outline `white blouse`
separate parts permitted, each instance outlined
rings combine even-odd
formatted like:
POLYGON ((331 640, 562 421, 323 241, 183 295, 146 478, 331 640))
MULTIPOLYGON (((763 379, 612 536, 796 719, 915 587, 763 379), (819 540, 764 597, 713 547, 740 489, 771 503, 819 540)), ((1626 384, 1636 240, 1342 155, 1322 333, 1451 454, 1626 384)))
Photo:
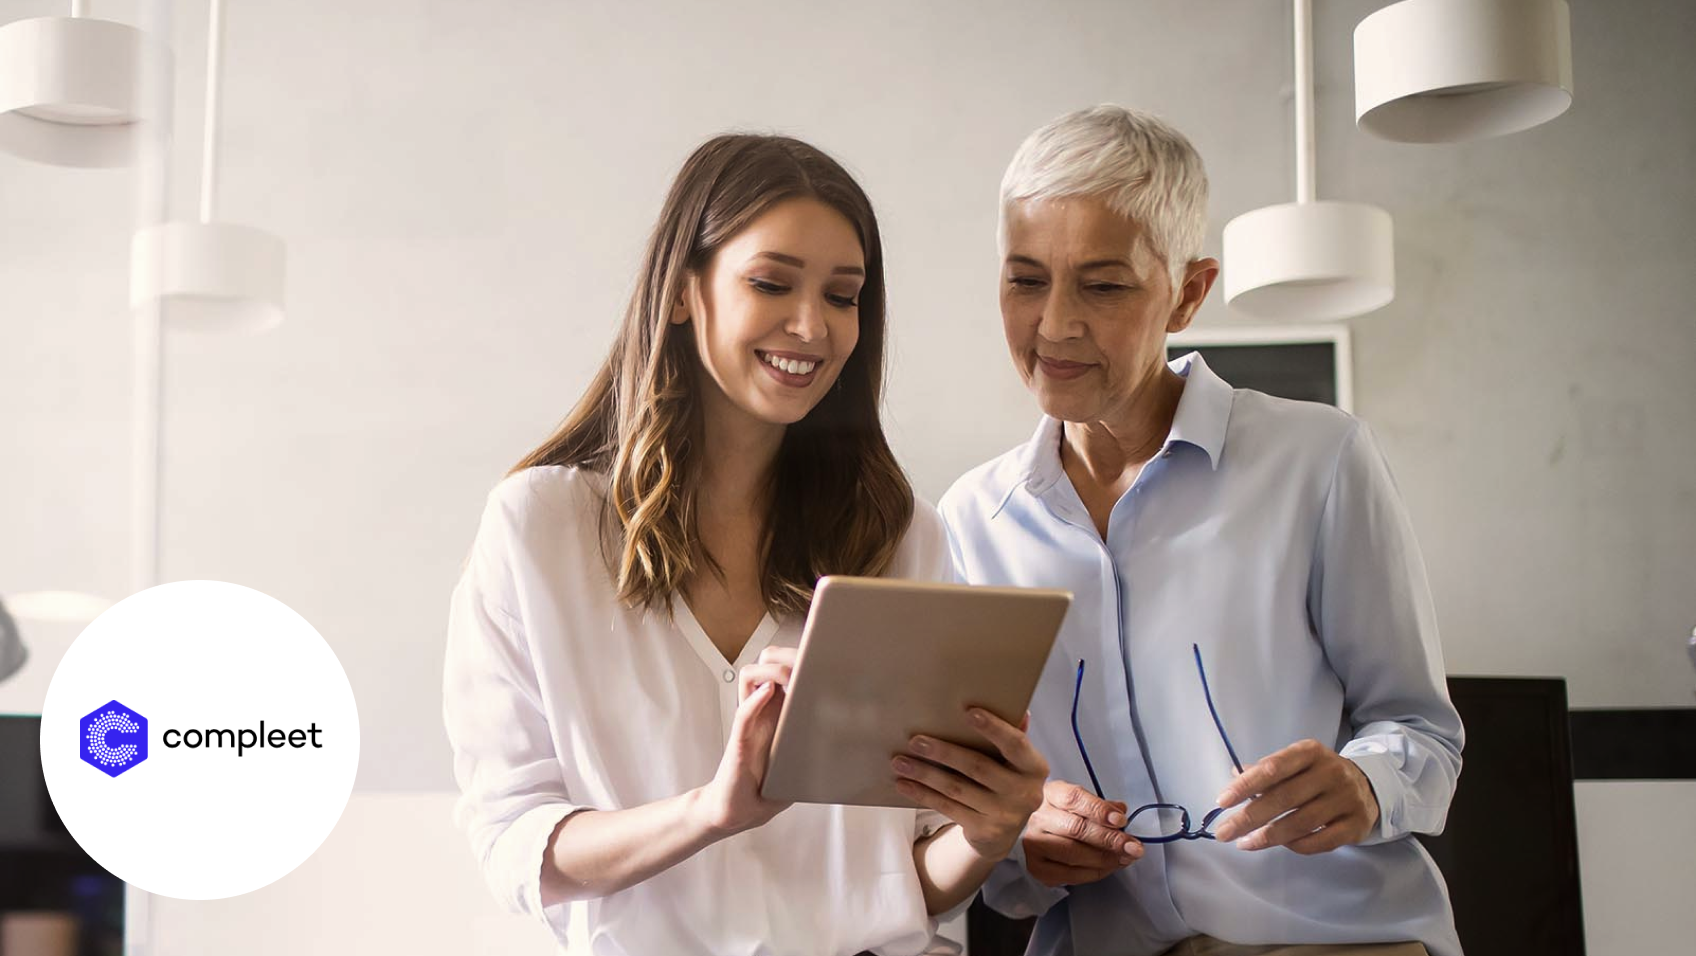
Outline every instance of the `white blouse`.
MULTIPOLYGON (((468 563, 453 596, 445 666, 444 714, 461 795, 455 810, 493 892, 506 907, 542 918, 564 947, 568 905, 542 906, 539 875, 547 841, 560 820, 578 810, 627 808, 674 796, 714 777, 737 706, 737 673, 769 645, 798 645, 802 620, 763 619, 735 661, 725 660, 680 599, 673 618, 626 607, 618 600, 598 539, 604 476, 573 467, 535 467, 507 478, 490 495, 468 563)), ((910 810, 796 804, 765 825, 721 841, 643 883, 587 904, 589 947, 594 954, 854 954, 868 949, 886 955, 957 952, 927 915, 912 856, 913 842, 944 821, 938 815, 910 810)), ((889 576, 933 580, 953 578, 946 532, 934 507, 919 501, 889 576)))

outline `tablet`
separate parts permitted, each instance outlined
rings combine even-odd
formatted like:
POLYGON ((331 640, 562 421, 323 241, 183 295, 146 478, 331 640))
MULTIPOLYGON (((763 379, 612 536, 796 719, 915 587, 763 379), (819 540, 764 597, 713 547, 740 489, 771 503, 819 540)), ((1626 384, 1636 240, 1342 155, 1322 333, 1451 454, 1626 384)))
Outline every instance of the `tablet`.
POLYGON ((890 758, 908 751, 911 736, 920 732, 998 756, 999 752, 966 719, 967 704, 983 707, 1017 726, 1021 722, 1072 597, 1067 591, 948 584, 829 575, 820 580, 806 621, 797 661, 777 727, 762 795, 780 801, 909 808, 916 805, 897 792, 890 758))

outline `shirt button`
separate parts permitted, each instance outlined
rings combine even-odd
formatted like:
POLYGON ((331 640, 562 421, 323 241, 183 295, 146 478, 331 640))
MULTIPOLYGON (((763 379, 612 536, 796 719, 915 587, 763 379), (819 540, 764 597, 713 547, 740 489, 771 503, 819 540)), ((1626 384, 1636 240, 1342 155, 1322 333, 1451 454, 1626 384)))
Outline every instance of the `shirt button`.
POLYGON ((726 669, 722 675, 725 682, 729 683, 735 681, 735 672, 731 669, 726 669))

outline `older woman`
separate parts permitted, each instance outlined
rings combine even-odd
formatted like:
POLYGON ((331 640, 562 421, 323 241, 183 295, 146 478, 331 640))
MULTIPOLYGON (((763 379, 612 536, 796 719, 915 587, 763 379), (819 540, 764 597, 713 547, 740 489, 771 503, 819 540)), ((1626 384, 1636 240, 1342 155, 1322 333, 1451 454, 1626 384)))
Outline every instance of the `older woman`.
POLYGON ((1184 136, 1152 116, 1109 105, 1065 116, 1030 135, 1010 164, 1001 190, 1001 309, 1012 360, 1044 413, 1030 441, 963 476, 941 502, 962 572, 973 582, 1070 588, 1076 600, 1032 704, 1031 736, 1052 765, 1044 807, 1031 818, 1018 853, 990 879, 988 901, 1012 915, 1043 914, 1031 951, 1129 954, 1402 953, 1461 954, 1441 875, 1412 834, 1441 830, 1461 764, 1462 726, 1448 698, 1434 616, 1413 533, 1382 457, 1363 423, 1329 406, 1282 400, 1225 384, 1197 354, 1167 364, 1166 336, 1188 326, 1220 271, 1217 260, 1201 257, 1207 187, 1201 160, 1184 136))

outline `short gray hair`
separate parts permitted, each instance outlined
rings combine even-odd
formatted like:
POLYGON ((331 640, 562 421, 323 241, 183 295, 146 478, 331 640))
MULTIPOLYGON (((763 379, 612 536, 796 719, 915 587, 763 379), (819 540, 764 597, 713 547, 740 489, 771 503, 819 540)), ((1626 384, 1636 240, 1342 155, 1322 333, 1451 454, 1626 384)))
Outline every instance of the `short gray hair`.
POLYGON ((1155 252, 1165 258, 1175 286, 1189 263, 1200 258, 1206 230, 1207 178, 1202 160, 1188 138, 1154 114, 1108 104, 1060 116, 1025 138, 1008 167, 1001 184, 999 240, 1005 250, 1007 210, 1013 202, 1081 196, 1102 199, 1110 209, 1142 225, 1155 252))

